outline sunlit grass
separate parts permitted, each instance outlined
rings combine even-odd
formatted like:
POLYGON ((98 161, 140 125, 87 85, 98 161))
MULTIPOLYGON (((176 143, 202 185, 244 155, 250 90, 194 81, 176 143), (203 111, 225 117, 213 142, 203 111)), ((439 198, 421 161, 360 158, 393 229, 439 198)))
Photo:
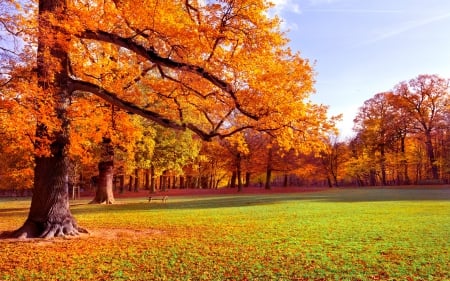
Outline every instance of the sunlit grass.
MULTIPOLYGON (((78 239, 43 240, 30 242, 0 241, 0 280, 449 280, 450 250, 450 190, 337 190, 302 194, 234 195, 191 197, 171 197, 166 204, 156 203, 148 204, 144 198, 119 200, 117 206, 87 205, 87 201, 76 201, 72 209, 80 225, 92 231, 91 236, 78 239)), ((19 226, 26 218, 29 201, 4 201, 0 202, 0 230, 10 230, 19 226)))

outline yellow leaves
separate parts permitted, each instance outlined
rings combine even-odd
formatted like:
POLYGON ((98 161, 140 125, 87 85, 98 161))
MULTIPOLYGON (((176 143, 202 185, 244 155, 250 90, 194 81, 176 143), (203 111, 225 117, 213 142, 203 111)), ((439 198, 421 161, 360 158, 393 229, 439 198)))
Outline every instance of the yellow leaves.
POLYGON ((230 144, 230 146, 235 148, 237 151, 238 152, 244 155, 248 154, 250 151, 244 135, 243 133, 236 133, 227 139, 230 144))

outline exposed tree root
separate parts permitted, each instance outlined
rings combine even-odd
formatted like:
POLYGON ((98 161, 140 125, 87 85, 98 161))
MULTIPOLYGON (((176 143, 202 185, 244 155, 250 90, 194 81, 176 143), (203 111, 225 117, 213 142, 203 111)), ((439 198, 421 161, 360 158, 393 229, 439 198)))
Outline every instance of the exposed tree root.
POLYGON ((26 239, 29 238, 42 238, 47 239, 57 237, 73 236, 77 236, 83 233, 90 233, 85 229, 78 226, 77 225, 73 218, 68 218, 61 222, 52 222, 40 223, 34 222, 28 219, 20 229, 10 233, 4 235, 10 238, 26 239))

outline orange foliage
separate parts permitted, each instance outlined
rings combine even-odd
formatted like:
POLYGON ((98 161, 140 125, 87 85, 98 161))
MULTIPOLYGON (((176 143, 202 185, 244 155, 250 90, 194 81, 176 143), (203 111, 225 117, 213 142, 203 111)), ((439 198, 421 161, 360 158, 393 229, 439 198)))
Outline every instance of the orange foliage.
POLYGON ((53 92, 58 86, 58 74, 67 70, 68 78, 67 89, 70 93, 70 104, 67 109, 70 126, 71 158, 82 164, 95 163, 98 159, 97 146, 103 136, 108 135, 126 154, 124 161, 133 159, 134 144, 142 137, 142 131, 129 113, 140 115, 162 126, 181 130, 190 129, 204 140, 235 135, 230 140, 244 154, 249 154, 248 145, 243 137, 244 131, 251 129, 267 133, 283 150, 310 151, 321 147, 322 136, 334 128, 334 119, 328 119, 326 107, 309 103, 308 98, 313 92, 313 70, 308 61, 289 49, 285 35, 280 29, 279 19, 268 17, 267 12, 271 5, 262 0, 214 1, 120 1, 109 0, 105 1, 65 1, 65 7, 41 14, 38 29, 36 1, 21 3, 20 24, 28 28, 23 34, 25 59, 23 63, 33 70, 33 58, 38 46, 54 46, 40 50, 46 64, 44 69, 39 69, 42 83, 46 83, 46 92, 39 89, 35 70, 29 73, 28 81, 20 80, 14 86, 14 92, 19 94, 31 119, 28 135, 32 145, 38 143, 34 152, 40 155, 49 155, 50 138, 36 138, 34 125, 38 122, 46 125, 48 132, 58 132, 62 121, 54 112, 59 99, 53 92), (55 50, 61 53, 55 56, 55 50))

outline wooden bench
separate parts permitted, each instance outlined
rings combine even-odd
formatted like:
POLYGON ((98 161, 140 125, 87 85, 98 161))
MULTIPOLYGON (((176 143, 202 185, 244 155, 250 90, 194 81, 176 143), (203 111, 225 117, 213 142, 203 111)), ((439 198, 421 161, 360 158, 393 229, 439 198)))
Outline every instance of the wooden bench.
POLYGON ((159 200, 163 202, 161 203, 166 203, 168 199, 168 196, 149 196, 148 201, 150 203, 155 200, 159 200))

